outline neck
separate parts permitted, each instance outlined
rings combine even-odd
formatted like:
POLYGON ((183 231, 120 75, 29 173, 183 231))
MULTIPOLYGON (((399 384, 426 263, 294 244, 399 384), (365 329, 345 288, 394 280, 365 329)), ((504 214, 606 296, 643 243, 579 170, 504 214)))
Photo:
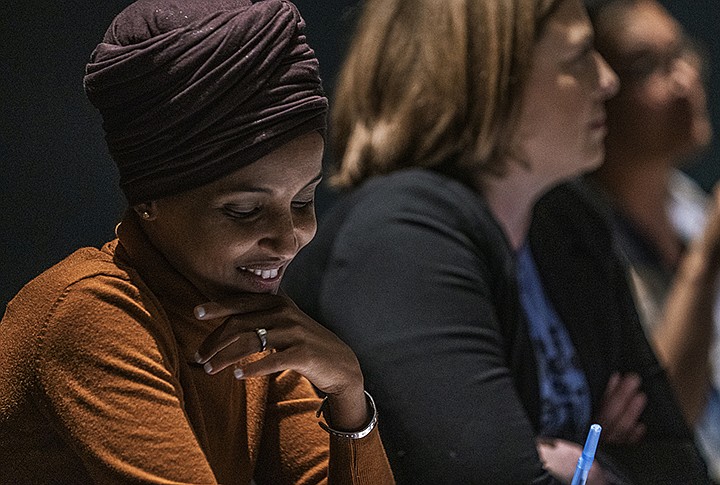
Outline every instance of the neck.
POLYGON ((494 177, 483 180, 480 184, 480 189, 484 196, 493 215, 500 225, 513 250, 517 251, 525 242, 529 229, 534 205, 548 187, 536 180, 527 169, 512 162, 509 166, 509 173, 499 179, 494 177))
POLYGON ((671 160, 659 159, 634 160, 613 158, 609 156, 604 165, 591 177, 601 188, 609 194, 613 203, 621 212, 648 240, 656 249, 665 263, 673 267, 678 261, 682 247, 671 221, 667 209, 669 194, 669 180, 674 166, 671 160))

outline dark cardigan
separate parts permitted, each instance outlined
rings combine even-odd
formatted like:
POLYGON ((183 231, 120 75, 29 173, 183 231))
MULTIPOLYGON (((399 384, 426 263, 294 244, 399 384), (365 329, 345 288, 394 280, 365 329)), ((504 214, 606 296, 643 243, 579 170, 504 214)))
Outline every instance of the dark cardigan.
MULTIPOLYGON (((540 412, 536 364, 517 290, 513 253, 481 196, 455 180, 423 169, 409 169, 370 180, 339 203, 321 223, 317 239, 302 251, 285 276, 285 289, 305 311, 332 329, 356 351, 364 371, 366 385, 375 397, 385 425, 381 433, 399 483, 425 484, 516 483, 550 483, 554 481, 543 469, 534 447, 540 412)), ((706 482, 705 470, 665 378, 639 326, 623 270, 612 250, 612 241, 602 221, 575 189, 562 186, 541 200, 530 233, 531 246, 549 296, 567 327, 590 385, 593 417, 597 412, 604 389, 613 371, 633 371, 641 374, 649 405, 642 417, 648 435, 639 445, 617 448, 601 445, 600 451, 636 483, 706 482)))

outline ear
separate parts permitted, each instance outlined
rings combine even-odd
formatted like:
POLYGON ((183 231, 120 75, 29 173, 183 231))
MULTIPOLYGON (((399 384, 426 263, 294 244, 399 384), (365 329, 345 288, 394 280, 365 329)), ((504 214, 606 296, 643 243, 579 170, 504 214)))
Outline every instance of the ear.
POLYGON ((149 202, 146 202, 137 204, 133 206, 133 209, 137 214, 143 221, 152 221, 156 219, 157 215, 157 208, 154 200, 149 202))

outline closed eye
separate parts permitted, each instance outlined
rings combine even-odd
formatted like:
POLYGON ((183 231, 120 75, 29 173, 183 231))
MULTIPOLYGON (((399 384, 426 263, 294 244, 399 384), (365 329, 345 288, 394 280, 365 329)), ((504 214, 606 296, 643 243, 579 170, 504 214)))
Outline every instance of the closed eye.
POLYGON ((300 209, 315 205, 314 204, 314 197, 313 199, 305 201, 296 201, 292 202, 292 207, 296 209, 300 209))
POLYGON ((222 209, 223 213, 229 217, 235 219, 247 219, 255 215, 260 212, 261 208, 260 206, 256 206, 250 209, 243 209, 235 207, 229 206, 224 206, 222 209))

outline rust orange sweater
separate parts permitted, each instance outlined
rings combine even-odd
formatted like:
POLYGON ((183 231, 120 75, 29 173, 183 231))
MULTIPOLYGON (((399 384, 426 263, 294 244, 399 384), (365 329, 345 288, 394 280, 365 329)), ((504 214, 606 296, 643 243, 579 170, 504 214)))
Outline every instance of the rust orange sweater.
POLYGON ((207 300, 153 248, 130 216, 118 227, 118 238, 100 249, 83 248, 30 282, 10 303, 0 326, 0 483, 16 485, 26 483, 204 483, 247 484, 254 478, 257 484, 323 483, 376 485, 394 482, 377 430, 361 440, 345 440, 329 436, 319 428, 314 414, 320 403, 308 381, 294 372, 238 381, 229 369, 211 377, 192 359, 198 345, 220 321, 200 322, 193 317, 193 307, 207 300))

